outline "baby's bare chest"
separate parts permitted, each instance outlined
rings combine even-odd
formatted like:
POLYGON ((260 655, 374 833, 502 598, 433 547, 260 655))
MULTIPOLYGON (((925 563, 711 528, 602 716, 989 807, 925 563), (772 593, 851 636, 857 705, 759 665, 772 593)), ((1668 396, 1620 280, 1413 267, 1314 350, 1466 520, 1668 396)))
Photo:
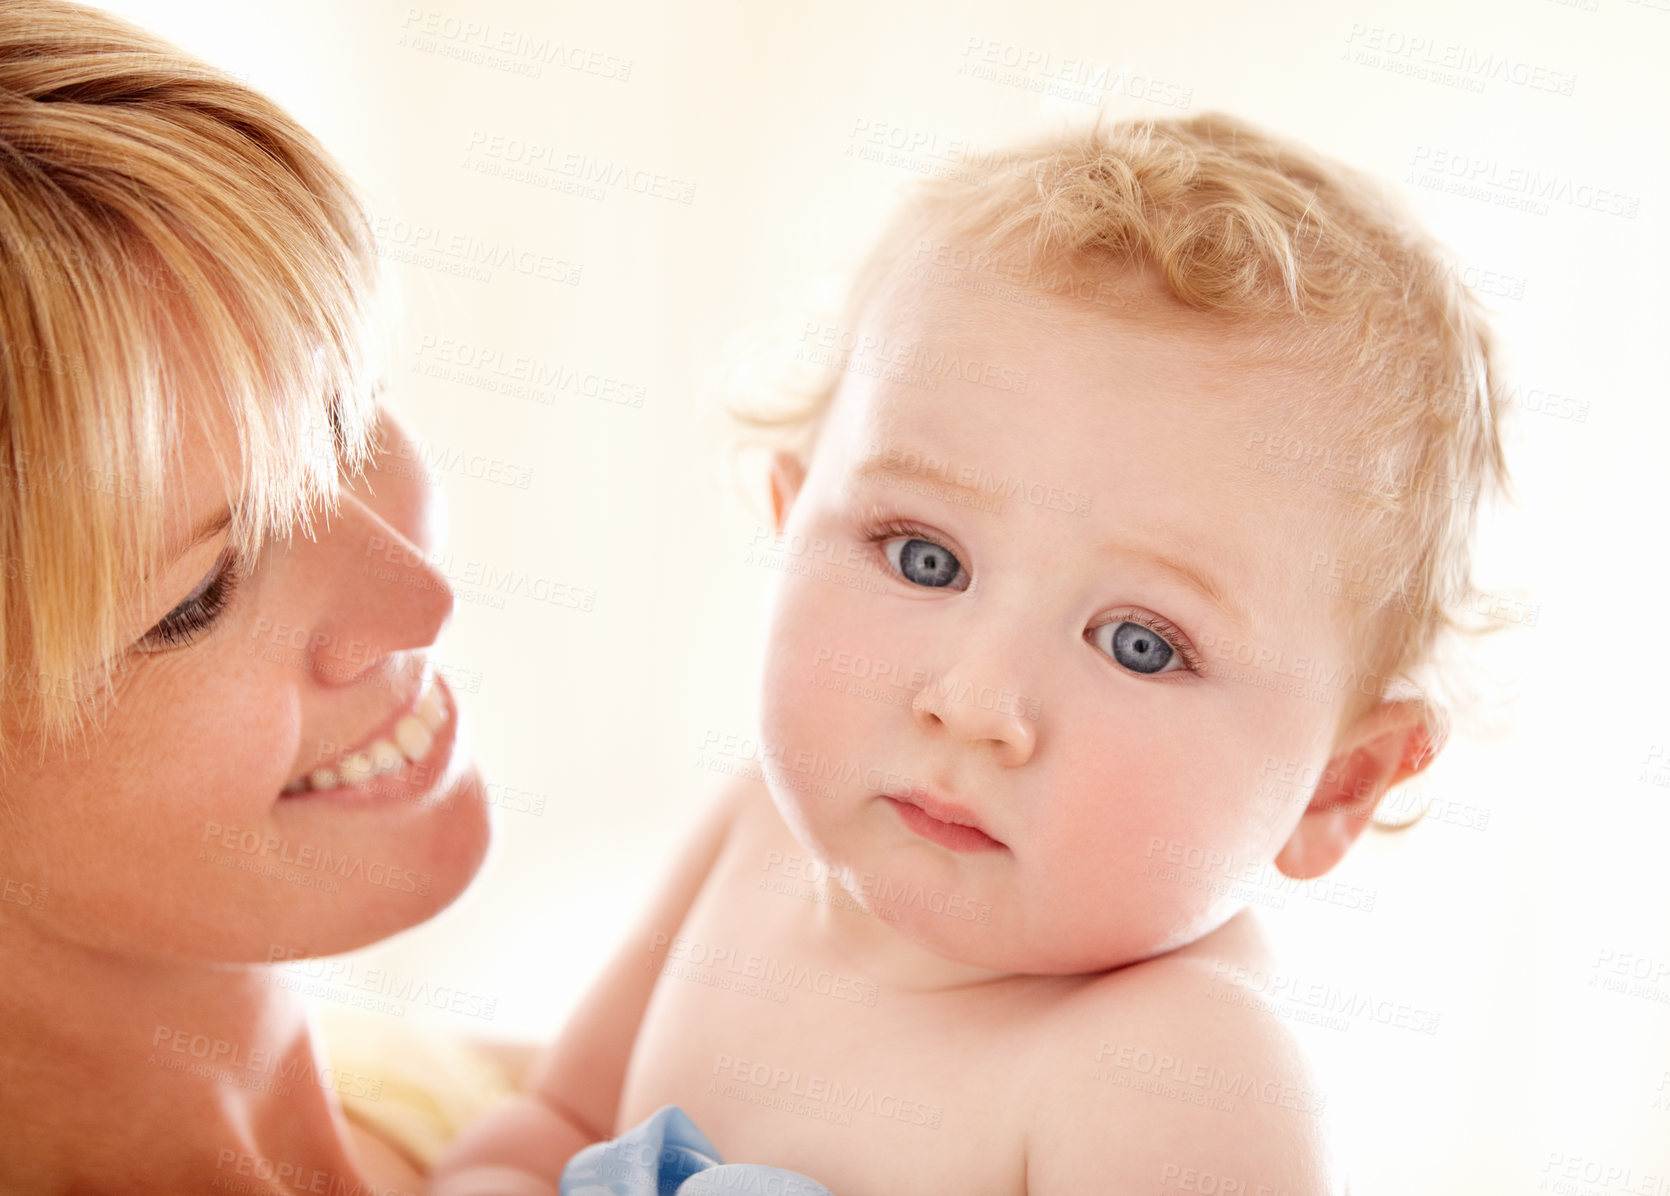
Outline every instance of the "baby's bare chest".
POLYGON ((807 1174, 842 1196, 925 1191, 1007 1194, 1024 1192, 1024 1136, 1033 1094, 1019 1027, 990 1004, 963 998, 894 993, 844 960, 823 954, 794 930, 811 911, 784 905, 804 897, 754 888, 732 876, 709 888, 676 935, 645 946, 645 965, 660 974, 634 1050, 620 1113, 622 1125, 634 1124, 667 1103, 681 1106, 730 1161, 772 1164, 807 1174))

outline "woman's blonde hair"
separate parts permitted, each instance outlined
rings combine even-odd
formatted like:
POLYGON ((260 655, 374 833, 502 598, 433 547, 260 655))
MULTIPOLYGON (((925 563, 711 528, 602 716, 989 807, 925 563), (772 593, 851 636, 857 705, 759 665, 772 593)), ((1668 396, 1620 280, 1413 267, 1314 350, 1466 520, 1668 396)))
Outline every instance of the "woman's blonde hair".
POLYGON ((120 655, 123 604, 163 558, 163 515, 179 470, 184 420, 235 426, 239 460, 219 462, 232 488, 231 546, 248 556, 269 533, 286 533, 335 501, 338 469, 358 470, 370 452, 378 364, 377 259, 364 209, 339 168, 318 143, 270 100, 144 31, 96 10, 56 0, 9 0, 0 10, 0 563, 0 653, 8 703, 24 701, 33 724, 62 740, 80 724, 93 696, 105 692, 120 655))
MULTIPOLYGON (((1300 479, 1327 487, 1347 513, 1347 538, 1374 568, 1374 588, 1343 605, 1362 676, 1377 681, 1373 692, 1354 684, 1347 711, 1364 709, 1388 691, 1415 691, 1427 698, 1437 739, 1448 733, 1449 706, 1435 695, 1446 687, 1432 664, 1444 634, 1489 630, 1468 612, 1480 594, 1473 581, 1471 543, 1482 497, 1509 489, 1500 431, 1506 403, 1482 309, 1445 254, 1371 182, 1348 169, 1231 117, 1210 113, 1179 119, 1109 121, 961 163, 962 179, 917 181, 852 280, 839 321, 849 333, 903 278, 920 277, 983 294, 1055 293, 1116 314, 1166 318, 1140 309, 1142 288, 1128 286, 1133 267, 1153 274, 1188 309, 1221 314, 1254 330, 1258 356, 1292 365, 1295 377, 1322 382, 1293 392, 1291 406, 1267 436, 1299 447, 1313 474, 1300 479)), ((743 395, 732 415, 805 460, 848 365, 844 351, 806 387, 772 386, 762 403, 743 395)))

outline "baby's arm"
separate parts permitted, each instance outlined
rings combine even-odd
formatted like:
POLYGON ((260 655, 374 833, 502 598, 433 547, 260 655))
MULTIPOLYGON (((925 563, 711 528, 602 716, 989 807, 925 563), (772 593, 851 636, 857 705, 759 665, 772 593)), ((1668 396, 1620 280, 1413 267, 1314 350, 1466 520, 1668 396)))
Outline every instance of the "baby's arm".
POLYGON ((431 1196, 557 1192, 561 1174, 568 1160, 585 1145, 617 1136, 616 1116, 631 1050, 659 971, 644 966, 646 946, 658 932, 670 939, 676 935, 719 854, 752 781, 742 781, 723 791, 695 828, 642 918, 588 991, 554 1042, 535 1060, 525 1090, 464 1130, 441 1158, 431 1176, 431 1196), (525 1173, 527 1182, 516 1188, 504 1168, 525 1173))

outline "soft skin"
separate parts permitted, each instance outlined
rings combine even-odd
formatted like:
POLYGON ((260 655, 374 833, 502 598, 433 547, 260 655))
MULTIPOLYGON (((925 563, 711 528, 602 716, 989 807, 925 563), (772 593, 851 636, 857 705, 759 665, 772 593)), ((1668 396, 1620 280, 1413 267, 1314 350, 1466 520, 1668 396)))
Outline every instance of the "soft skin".
POLYGON ((668 1103, 683 1107, 728 1160, 788 1167, 840 1193, 951 1192, 996 1195, 1155 1191, 1185 1176, 1232 1177, 1242 1190, 1314 1195, 1342 1191, 1319 1088, 1290 1029, 1232 982, 1276 964, 1236 881, 1320 876, 1340 860, 1387 788, 1422 768, 1433 752, 1418 704, 1372 698, 1358 715, 1345 689, 1296 697, 1266 686, 1297 659, 1348 662, 1346 622, 1307 581, 1315 551, 1346 552, 1327 491, 1280 485, 1246 465, 1249 438, 1308 377, 1250 355, 1258 331, 1177 308, 1150 282, 1142 317, 1078 308, 1041 296, 1040 308, 1013 308, 954 291, 904 288, 847 339, 872 348, 850 360, 807 467, 781 454, 772 470, 775 515, 784 550, 762 685, 761 779, 738 778, 692 835, 651 905, 534 1072, 529 1092, 473 1126, 443 1165, 460 1192, 496 1192, 494 1167, 518 1166, 554 1190, 564 1162, 582 1143, 616 1135, 668 1103), (1200 658, 1201 672, 1176 671, 1147 627, 1145 656, 1110 654, 1114 625, 1146 622, 1200 658), (1147 554, 1158 548, 1215 584, 1246 616, 1237 623, 1147 554), (944 476, 995 480, 999 496, 954 494, 944 476), (906 466, 889 484, 859 475, 872 458, 906 466), (961 831, 899 804, 913 790, 961 831), (1264 667, 1226 667, 1247 646, 1264 667))
POLYGON ((779 455, 772 484, 788 543, 819 545, 836 576, 784 571, 769 638, 762 725, 772 792, 796 836, 870 907, 887 901, 861 889, 864 876, 961 895, 992 907, 990 924, 974 926, 904 907, 876 910, 936 955, 995 972, 1075 974, 1108 970, 1197 940, 1244 905, 1220 880, 1275 863, 1292 876, 1316 877, 1332 867, 1362 828, 1379 792, 1429 754, 1417 704, 1382 703, 1346 725, 1349 687, 1298 698, 1283 692, 1278 667, 1306 659, 1346 677, 1353 662, 1335 600, 1308 583, 1315 550, 1343 553, 1328 493, 1249 469, 1246 444, 1279 417, 1282 398, 1307 379, 1250 358, 1252 332, 1151 299, 1167 320, 1121 321, 1060 303, 1019 309, 959 292, 907 288, 858 332, 968 363, 1001 363, 1008 375, 938 377, 934 386, 891 385, 854 370, 842 383, 807 469, 779 455), (965 808, 1003 850, 952 852, 912 832, 882 791, 920 786, 965 808), (1115 626, 1129 619, 1156 626, 1175 653, 1162 672, 1143 674, 1122 665, 1110 649, 1115 626), (955 555, 959 579, 936 589, 901 576, 897 555, 914 535, 955 555), (1203 576, 1247 616, 1238 622, 1153 556, 1164 554, 1203 576), (1293 775, 1330 778, 1320 791, 1271 800, 1289 766, 1293 775), (883 701, 854 700, 860 672, 883 669, 883 701), (1166 856, 1226 861, 1179 882, 1166 856), (962 477, 997 489, 961 502, 947 483, 962 477), (875 530, 887 518, 921 525, 908 536, 875 530), (837 774, 806 785, 796 760, 837 774), (904 469, 901 475, 865 476, 868 460, 904 469))
MULTIPOLYGON (((14 759, 0 798, 0 875, 25 879, 48 894, 41 904, 0 908, 0 1124, 29 1151, 0 1154, 0 1189, 188 1192, 211 1186, 222 1150, 289 1161, 328 1176, 415 1191, 418 1180, 390 1149, 352 1135, 330 1090, 301 1082, 276 1095, 162 1067, 155 1044, 174 1029, 293 1061, 314 1059, 317 1048, 301 1001, 276 983, 268 960, 353 950, 428 919, 466 888, 488 848, 486 801, 456 714, 437 738, 453 738, 449 763, 426 776, 426 793, 350 790, 281 798, 280 789, 335 748, 357 744, 415 700, 453 601, 446 579, 429 564, 445 518, 432 479, 379 466, 401 456, 408 435, 385 409, 380 416, 381 449, 363 478, 343 480, 338 509, 306 535, 268 540, 218 620, 186 645, 127 652, 114 700, 85 739, 66 752, 38 742, 7 705, 14 759), (297 883, 295 860, 349 860, 330 885, 297 883)), ((224 528, 189 543, 227 510, 229 489, 215 465, 214 442, 235 462, 235 444, 224 427, 187 418, 179 483, 167 491, 169 537, 180 550, 156 576, 134 578, 135 605, 124 617, 134 643, 211 576, 227 540, 224 528)))

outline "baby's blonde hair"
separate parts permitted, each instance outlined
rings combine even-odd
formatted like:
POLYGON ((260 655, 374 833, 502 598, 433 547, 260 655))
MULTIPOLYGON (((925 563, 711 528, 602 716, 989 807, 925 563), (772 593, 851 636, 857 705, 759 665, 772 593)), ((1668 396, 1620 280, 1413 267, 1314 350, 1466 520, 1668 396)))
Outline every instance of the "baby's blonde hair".
MULTIPOLYGON (((1344 718, 1409 685, 1427 700, 1437 739, 1448 732, 1449 711, 1434 664, 1444 634, 1486 631, 1467 611, 1482 593, 1474 586, 1471 547, 1481 498, 1509 487, 1499 427, 1506 403, 1482 310, 1444 253, 1366 177, 1233 118, 1211 113, 1186 118, 1111 122, 970 160, 961 179, 917 182, 852 281, 841 320, 851 330, 898 281, 901 265, 928 256, 967 274, 954 284, 991 293, 1005 285, 1062 295, 1129 316, 1142 289, 1125 287, 1134 268, 1158 277, 1181 304, 1246 324, 1262 358, 1290 365, 1314 385, 1298 390, 1270 436, 1301 447, 1306 458, 1341 461, 1340 446, 1355 447, 1348 484, 1328 491, 1343 501, 1347 539, 1376 565, 1373 599, 1341 604, 1362 675, 1385 682, 1369 692, 1355 686, 1344 718)), ((844 356, 802 392, 774 392, 765 405, 733 405, 733 415, 806 459, 843 374, 844 356)))
POLYGON ((375 416, 377 261, 364 209, 328 153, 277 106, 241 83, 126 22, 61 0, 11 0, 0 8, 0 547, 0 651, 7 703, 62 742, 109 684, 120 650, 121 616, 138 583, 163 560, 163 518, 179 469, 184 420, 225 422, 236 429, 239 460, 221 463, 232 488, 231 545, 247 556, 268 533, 286 533, 335 501, 339 467, 357 470, 368 456, 375 416))

